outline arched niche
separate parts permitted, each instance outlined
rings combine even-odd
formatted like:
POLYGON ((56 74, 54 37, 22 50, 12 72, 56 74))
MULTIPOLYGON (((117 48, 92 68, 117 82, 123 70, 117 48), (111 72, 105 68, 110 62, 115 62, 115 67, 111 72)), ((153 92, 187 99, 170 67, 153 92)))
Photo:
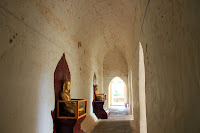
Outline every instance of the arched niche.
POLYGON ((94 110, 94 89, 96 84, 97 86, 96 79, 96 74, 94 72, 93 80, 93 84, 92 93, 93 105, 93 113, 95 113, 94 110))
MULTIPOLYGON (((97 81, 96 81, 97 79, 96 79, 96 74, 94 73, 94 76, 93 76, 93 91, 92 91, 94 96, 94 90, 96 85, 97 85, 97 81)), ((93 111, 93 112, 95 112, 93 111)), ((93 97, 94 98, 94 97, 93 97)), ((94 99, 93 99, 94 100, 94 99)))
POLYGON ((93 85, 97 85, 96 76, 95 72, 94 74, 93 79, 93 85))
MULTIPOLYGON (((55 107, 58 105, 57 104, 57 100, 60 100, 61 99, 60 94, 61 93, 64 81, 66 78, 70 81, 71 81, 71 77, 69 69, 67 62, 65 58, 65 54, 63 54, 63 55, 58 63, 56 68, 54 72, 54 85, 55 101, 55 107)), ((53 121, 54 125, 54 128, 53 133, 56 133, 56 124, 55 126, 56 115, 57 111, 56 113, 56 108, 55 109, 54 107, 54 109, 51 114, 52 114, 53 121)))
POLYGON ((105 102, 106 98, 106 96, 107 95, 103 94, 98 93, 100 94, 95 94, 95 89, 97 85, 97 80, 96 75, 94 72, 93 81, 93 103, 92 101, 93 108, 93 112, 97 117, 99 119, 109 119, 107 118, 111 115, 110 114, 109 110, 107 110, 107 106, 105 102), (97 96, 102 96, 103 99, 101 100, 97 100, 97 96))

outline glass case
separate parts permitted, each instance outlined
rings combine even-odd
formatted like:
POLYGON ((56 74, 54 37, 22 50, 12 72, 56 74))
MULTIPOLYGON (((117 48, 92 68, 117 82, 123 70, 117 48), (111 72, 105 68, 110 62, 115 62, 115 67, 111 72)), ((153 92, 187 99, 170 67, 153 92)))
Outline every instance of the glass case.
POLYGON ((86 115, 87 113, 87 100, 81 99, 71 99, 71 101, 58 100, 57 103, 57 118, 60 119, 78 119, 86 115))
POLYGON ((104 94, 94 94, 94 101, 97 102, 104 102, 106 99, 106 95, 104 94))

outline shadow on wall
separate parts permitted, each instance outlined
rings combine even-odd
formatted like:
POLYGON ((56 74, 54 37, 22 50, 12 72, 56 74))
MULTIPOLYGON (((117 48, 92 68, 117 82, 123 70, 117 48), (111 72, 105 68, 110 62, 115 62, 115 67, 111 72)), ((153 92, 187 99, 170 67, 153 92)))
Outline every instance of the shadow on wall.
POLYGON ((52 108, 54 103, 52 102, 53 96, 53 83, 51 83, 53 79, 53 72, 52 67, 55 61, 51 61, 58 55, 48 54, 51 53, 57 52, 57 49, 50 50, 47 46, 48 42, 42 39, 35 34, 31 32, 25 34, 24 32, 28 31, 26 27, 17 21, 14 21, 13 18, 9 18, 6 20, 15 24, 2 23, 1 27, 7 28, 4 31, 5 38, 9 38, 10 31, 16 32, 15 40, 10 44, 8 41, 4 42, 4 39, 1 43, 7 45, 13 45, 2 55, 0 61, 0 68, 1 78, 0 82, 1 86, 0 96, 1 106, 3 109, 0 114, 1 121, 0 124, 0 133, 11 132, 16 132, 25 133, 28 131, 31 133, 46 133, 52 132, 52 120, 50 112, 52 108), (41 47, 46 49, 41 52, 41 47))

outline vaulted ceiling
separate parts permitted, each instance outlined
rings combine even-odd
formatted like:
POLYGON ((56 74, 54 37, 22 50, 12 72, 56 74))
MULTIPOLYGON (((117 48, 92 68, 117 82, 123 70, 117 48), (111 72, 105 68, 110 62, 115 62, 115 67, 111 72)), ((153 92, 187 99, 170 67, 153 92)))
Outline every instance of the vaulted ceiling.
POLYGON ((120 50, 123 55, 129 63, 132 56, 133 50, 137 43, 138 34, 140 29, 142 16, 144 9, 139 9, 139 4, 142 4, 140 0, 93 0, 89 2, 83 1, 75 1, 73 0, 71 5, 73 10, 75 8, 74 12, 77 14, 78 19, 75 27, 78 27, 76 37, 81 36, 85 36, 85 40, 81 40, 87 45, 87 48, 91 50, 92 55, 97 56, 102 62, 107 52, 111 50, 116 47, 120 50))
POLYGON ((62 49, 68 48, 73 50, 70 51, 76 51, 78 42, 81 42, 82 46, 87 54, 96 58, 99 62, 103 63, 104 56, 111 50, 116 47, 119 49, 129 64, 135 47, 137 43, 138 39, 138 34, 141 28, 141 24, 144 12, 144 8, 147 0, 46 0, 48 1, 41 0, 29 1, 23 0, 25 1, 2 0, 0 4, 1 4, 17 15, 17 17, 27 25, 44 36, 62 49))
POLYGON ((143 15, 144 9, 140 9, 141 5, 145 5, 146 0, 140 1, 142 0, 80 0, 67 0, 63 2, 56 2, 51 3, 55 6, 59 7, 63 7, 64 9, 61 8, 57 9, 59 13, 63 10, 62 16, 64 19, 67 27, 71 29, 67 31, 74 35, 70 37, 77 41, 79 41, 84 45, 85 49, 87 49, 91 56, 95 56, 97 58, 102 62, 106 53, 116 47, 118 48, 126 59, 129 64, 133 51, 137 43, 138 35, 141 26, 141 22, 143 15), (63 5, 56 5, 61 4, 63 5))

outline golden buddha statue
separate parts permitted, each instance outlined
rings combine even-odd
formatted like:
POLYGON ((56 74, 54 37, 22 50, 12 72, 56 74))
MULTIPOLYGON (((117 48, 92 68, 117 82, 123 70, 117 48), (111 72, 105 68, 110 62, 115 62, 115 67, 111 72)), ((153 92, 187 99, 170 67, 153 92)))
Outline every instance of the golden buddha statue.
POLYGON ((97 95, 98 93, 99 95, 98 90, 98 85, 96 85, 94 90, 95 96, 95 100, 98 101, 103 101, 103 98, 102 97, 97 95))
MULTIPOLYGON (((71 97, 70 92, 71 87, 70 84, 71 84, 69 80, 68 82, 67 78, 64 82, 63 87, 63 91, 61 92, 61 96, 64 101, 71 101, 71 97)), ((70 102, 66 102, 65 105, 66 105, 65 108, 68 112, 73 113, 75 113, 75 109, 76 105, 75 107, 76 104, 73 102, 68 103, 70 102)), ((77 110, 81 111, 79 112, 84 111, 85 108, 83 106, 79 106, 79 109, 77 110)))
POLYGON ((67 78, 64 82, 63 87, 63 91, 61 92, 61 96, 64 101, 71 101, 70 90, 71 89, 70 84, 71 84, 69 80, 68 82, 67 78))

